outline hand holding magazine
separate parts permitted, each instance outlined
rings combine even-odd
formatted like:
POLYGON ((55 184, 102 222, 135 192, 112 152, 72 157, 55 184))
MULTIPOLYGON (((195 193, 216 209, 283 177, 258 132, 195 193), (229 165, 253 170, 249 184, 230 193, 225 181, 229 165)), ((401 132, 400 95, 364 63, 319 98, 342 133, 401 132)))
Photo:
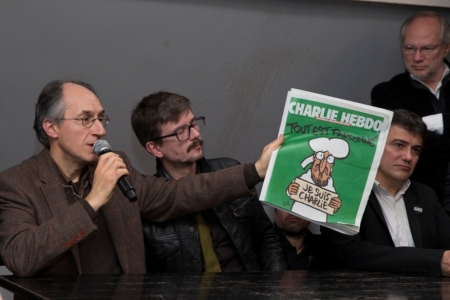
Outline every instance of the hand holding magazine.
POLYGON ((279 133, 285 136, 284 144, 278 150, 273 152, 260 197, 261 201, 317 224, 328 227, 346 234, 355 234, 359 232, 359 226, 369 197, 384 148, 393 114, 391 111, 357 103, 295 89, 291 89, 287 97, 279 133))

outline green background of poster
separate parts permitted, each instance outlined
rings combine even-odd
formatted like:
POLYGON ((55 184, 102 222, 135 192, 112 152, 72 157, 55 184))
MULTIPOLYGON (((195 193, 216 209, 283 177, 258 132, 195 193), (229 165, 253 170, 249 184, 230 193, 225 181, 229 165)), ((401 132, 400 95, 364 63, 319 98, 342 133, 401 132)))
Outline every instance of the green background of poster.
MULTIPOLYGON (((304 170, 300 165, 304 159, 314 154, 308 143, 309 140, 321 137, 334 138, 341 138, 333 134, 333 130, 338 130, 343 133, 347 133, 357 137, 373 138, 373 146, 348 139, 343 139, 348 142, 350 149, 348 156, 344 159, 336 159, 331 173, 334 183, 334 187, 342 202, 341 208, 332 216, 328 216, 328 223, 356 224, 356 217, 372 164, 380 133, 372 129, 367 129, 330 122, 309 117, 292 114, 287 112, 286 124, 297 123, 302 127, 299 133, 291 132, 291 126, 284 127, 285 142, 278 152, 266 194, 265 201, 290 211, 294 201, 289 198, 286 192, 288 186, 295 178, 300 176, 311 168, 312 164, 307 165, 304 170), (308 130, 307 125, 310 125, 308 130)), ((326 109, 334 109, 340 112, 339 116, 344 112, 371 118, 383 122, 383 117, 371 114, 366 114, 359 111, 313 101, 291 97, 290 102, 298 102, 322 107, 326 109)))

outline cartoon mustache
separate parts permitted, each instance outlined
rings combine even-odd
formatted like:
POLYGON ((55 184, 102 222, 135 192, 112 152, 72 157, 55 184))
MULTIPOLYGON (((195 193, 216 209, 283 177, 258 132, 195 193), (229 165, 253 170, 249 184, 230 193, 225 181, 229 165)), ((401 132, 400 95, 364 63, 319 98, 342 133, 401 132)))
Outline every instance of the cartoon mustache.
POLYGON ((199 139, 195 139, 197 140, 194 140, 192 144, 187 148, 187 152, 191 152, 189 151, 191 150, 199 145, 201 145, 202 146, 204 142, 202 141, 204 140, 199 139))

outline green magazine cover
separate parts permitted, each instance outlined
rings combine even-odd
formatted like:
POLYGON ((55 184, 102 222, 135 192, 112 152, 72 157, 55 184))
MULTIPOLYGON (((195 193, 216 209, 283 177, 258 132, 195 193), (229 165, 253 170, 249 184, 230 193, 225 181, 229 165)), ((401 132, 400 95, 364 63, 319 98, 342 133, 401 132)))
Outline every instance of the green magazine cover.
POLYGON ((369 197, 386 140, 393 113, 386 110, 366 105, 295 89, 291 89, 287 97, 279 133, 285 136, 284 144, 272 154, 271 159, 260 197, 263 202, 320 225, 328 227, 347 234, 354 234, 358 232, 362 216, 369 197))

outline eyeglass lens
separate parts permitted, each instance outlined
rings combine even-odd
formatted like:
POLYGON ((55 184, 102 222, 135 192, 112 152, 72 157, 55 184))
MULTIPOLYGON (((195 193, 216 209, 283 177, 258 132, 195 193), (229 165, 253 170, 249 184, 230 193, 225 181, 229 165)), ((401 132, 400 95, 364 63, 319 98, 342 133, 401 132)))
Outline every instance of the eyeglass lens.
POLYGON ((419 48, 409 45, 403 45, 403 47, 402 48, 404 53, 409 54, 414 54, 418 51, 423 54, 430 54, 434 52, 439 46, 440 45, 430 45, 419 48))
POLYGON ((190 134, 191 130, 189 129, 194 128, 197 132, 201 132, 205 127, 205 122, 203 117, 200 117, 193 120, 190 125, 185 125, 180 127, 176 130, 176 134, 179 141, 184 141, 190 138, 190 134))
POLYGON ((89 128, 93 126, 96 120, 97 120, 101 123, 103 127, 105 127, 107 126, 109 122, 109 118, 105 115, 97 118, 89 117, 82 118, 82 121, 84 126, 89 128))

